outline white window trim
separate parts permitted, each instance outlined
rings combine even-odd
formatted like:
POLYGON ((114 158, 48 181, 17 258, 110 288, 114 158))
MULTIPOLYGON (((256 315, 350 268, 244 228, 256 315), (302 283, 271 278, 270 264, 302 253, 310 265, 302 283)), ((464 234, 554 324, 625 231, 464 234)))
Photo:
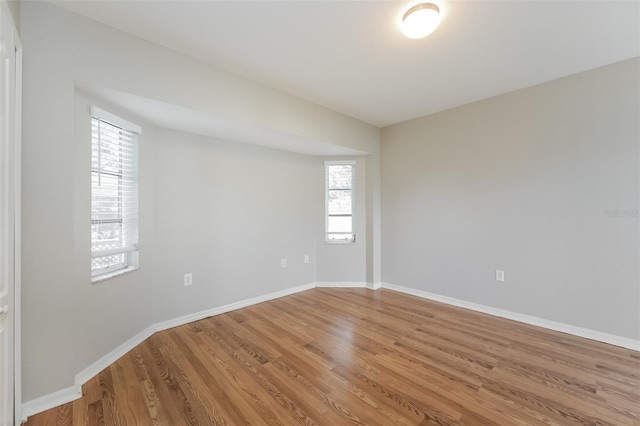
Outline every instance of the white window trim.
MULTIPOLYGON (((124 263, 112 266, 105 270, 95 271, 91 271, 91 283, 95 284, 139 269, 138 256, 138 244, 134 244, 133 246, 116 248, 111 250, 99 252, 91 252, 91 258, 103 257, 114 254, 125 254, 126 260, 124 263)), ((142 128, 138 125, 95 106, 90 106, 90 120, 96 119, 106 122, 130 132, 138 135, 142 134, 142 128)))
POLYGON ((130 132, 137 133, 138 135, 142 134, 142 130, 140 126, 110 113, 95 106, 91 106, 90 111, 91 116, 100 120, 110 123, 114 125, 130 132))
POLYGON ((140 268, 138 266, 129 266, 124 268, 116 269, 111 271, 105 272, 99 275, 92 276, 92 284, 94 284, 119 276, 132 272, 140 268))
MULTIPOLYGON (((355 228, 356 194, 356 160, 325 160, 324 163, 325 185, 324 198, 325 196, 325 207, 324 218, 325 220, 324 235, 325 244, 334 245, 354 245, 357 241, 355 228), (352 231, 353 239, 349 240, 330 240, 327 238, 328 220, 328 195, 329 179, 327 171, 330 165, 353 165, 352 184, 351 188, 352 204, 351 218, 352 224, 352 231)), ((338 232, 334 232, 331 234, 339 234, 338 232)))
POLYGON ((92 258, 97 258, 117 254, 126 254, 127 258, 126 262, 121 264, 115 265, 109 268, 98 271, 92 271, 92 282, 94 283, 102 281, 115 276, 121 275, 126 272, 130 272, 138 269, 138 264, 137 260, 131 259, 131 256, 137 256, 138 246, 137 244, 130 247, 123 247, 110 250, 106 250, 98 252, 92 252, 92 258))

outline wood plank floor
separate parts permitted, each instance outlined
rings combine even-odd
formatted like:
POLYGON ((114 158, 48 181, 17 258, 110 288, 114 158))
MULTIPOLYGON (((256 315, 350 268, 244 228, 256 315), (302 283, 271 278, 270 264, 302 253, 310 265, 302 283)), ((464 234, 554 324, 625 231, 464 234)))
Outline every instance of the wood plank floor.
POLYGON ((28 426, 45 425, 388 425, 640 425, 640 353, 637 352, 433 302, 387 290, 347 289, 314 289, 157 333, 84 385, 82 399, 28 418, 28 426))

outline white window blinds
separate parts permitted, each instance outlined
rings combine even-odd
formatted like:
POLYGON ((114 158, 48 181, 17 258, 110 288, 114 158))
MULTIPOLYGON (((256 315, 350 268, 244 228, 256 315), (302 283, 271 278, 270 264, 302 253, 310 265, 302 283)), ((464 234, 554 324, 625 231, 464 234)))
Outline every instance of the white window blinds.
POLYGON ((355 237, 353 213, 354 209, 354 189, 355 161, 325 161, 326 209, 326 241, 340 243, 355 243, 355 237))
POLYGON ((92 258, 91 263, 92 277, 96 278, 124 268, 137 267, 138 221, 138 173, 137 136, 140 131, 139 127, 92 107, 92 154, 91 199, 92 206, 91 221, 91 248, 92 258))

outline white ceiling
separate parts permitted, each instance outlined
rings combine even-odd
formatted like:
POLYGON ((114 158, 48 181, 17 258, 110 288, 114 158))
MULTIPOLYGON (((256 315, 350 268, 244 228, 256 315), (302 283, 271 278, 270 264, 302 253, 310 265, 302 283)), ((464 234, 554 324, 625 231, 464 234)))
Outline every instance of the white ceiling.
POLYGON ((443 22, 434 33, 422 40, 409 40, 399 32, 398 23, 404 10, 417 2, 383 1, 104 1, 95 0, 71 1, 51 0, 55 4, 126 32, 179 51, 222 68, 381 127, 640 55, 640 4, 636 1, 435 1, 442 10, 443 22))

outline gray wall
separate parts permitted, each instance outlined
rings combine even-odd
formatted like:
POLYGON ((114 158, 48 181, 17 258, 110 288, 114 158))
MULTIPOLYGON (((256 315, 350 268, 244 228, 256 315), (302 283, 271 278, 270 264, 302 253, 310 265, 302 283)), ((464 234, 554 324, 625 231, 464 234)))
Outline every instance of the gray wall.
POLYGON ((20 29, 20 1, 18 0, 8 0, 7 2, 9 10, 10 10, 14 24, 19 33, 20 29))
POLYGON ((382 145, 382 181, 383 281, 450 297, 634 339, 640 338, 639 209, 639 62, 637 58, 385 128, 382 145), (505 270, 506 283, 495 282, 494 270, 505 270), (625 212, 619 217, 608 216, 605 212, 616 209, 625 212))
POLYGON ((321 163, 316 158, 203 137, 167 130, 157 130, 154 139, 154 212, 155 234, 153 289, 154 323, 180 316, 316 281, 316 225, 322 220, 323 202, 323 171, 321 163), (183 287, 183 273, 193 272, 193 286, 183 287), (280 261, 287 258, 287 268, 281 268, 280 261), (304 254, 310 255, 310 263, 304 264, 304 254))
POLYGON ((84 145, 87 115, 85 102, 74 94, 76 85, 107 88, 329 144, 379 154, 379 129, 328 109, 225 72, 214 67, 73 14, 45 2, 31 1, 20 4, 21 36, 24 48, 23 89, 22 240, 23 342, 23 401, 28 401, 71 386, 76 374, 154 322, 314 281, 316 276, 317 221, 321 221, 323 177, 322 160, 232 144, 158 129, 157 150, 153 126, 145 125, 141 145, 141 203, 140 270, 94 285, 89 282, 89 206, 88 143, 84 145), (195 284, 188 288, 182 287, 182 274, 192 271, 195 284), (278 263, 282 256, 291 261, 284 271, 278 263), (312 264, 302 264, 303 254, 309 254, 312 264), (212 164, 233 176, 229 181, 212 164))

